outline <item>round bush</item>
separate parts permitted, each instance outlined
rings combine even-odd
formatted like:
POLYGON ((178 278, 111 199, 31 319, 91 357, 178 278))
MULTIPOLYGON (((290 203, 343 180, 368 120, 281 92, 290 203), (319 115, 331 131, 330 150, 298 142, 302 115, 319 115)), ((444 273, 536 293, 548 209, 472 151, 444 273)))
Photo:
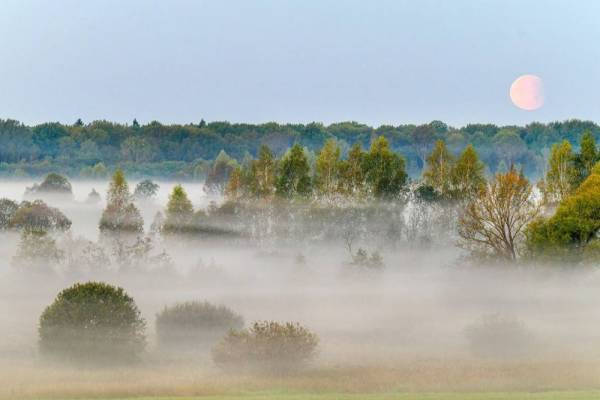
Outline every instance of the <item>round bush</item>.
POLYGON ((187 350, 197 348, 203 348, 207 345, 211 346, 228 331, 242 328, 244 324, 243 318, 227 307, 214 305, 208 302, 185 302, 176 304, 170 307, 166 307, 156 316, 156 326, 158 342, 161 347, 170 348, 182 348, 187 350))
POLYGON ((282 323, 271 321, 256 322, 248 329, 237 331, 230 331, 213 349, 212 353, 215 364, 224 369, 254 371, 258 372, 285 373, 296 371, 306 366, 315 356, 318 344, 318 337, 307 329, 297 323, 289 322, 282 323))
POLYGON ((145 338, 144 334, 145 324, 133 299, 121 288, 98 282, 88 282, 82 284, 78 283, 60 292, 52 304, 44 310, 40 318, 39 327, 39 347, 42 355, 65 360, 94 364, 119 363, 135 361, 145 349, 145 338))

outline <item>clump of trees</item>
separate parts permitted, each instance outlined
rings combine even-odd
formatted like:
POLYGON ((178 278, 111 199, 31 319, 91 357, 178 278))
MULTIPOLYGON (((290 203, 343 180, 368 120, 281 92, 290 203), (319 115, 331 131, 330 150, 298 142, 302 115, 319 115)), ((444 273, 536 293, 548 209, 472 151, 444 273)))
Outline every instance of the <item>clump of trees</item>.
POLYGON ((0 199, 0 229, 14 229, 22 231, 36 231, 40 232, 57 231, 65 231, 69 229, 71 225, 71 221, 57 208, 51 207, 41 200, 29 201, 24 201, 20 204, 8 199, 0 199))
POLYGON ((600 258, 600 241, 598 237, 600 230, 600 164, 596 164, 587 178, 576 190, 561 201, 554 215, 546 218, 542 217, 535 220, 526 230, 528 256, 533 260, 558 263, 568 262, 573 264, 577 264, 586 261, 597 262, 600 258))
POLYGON ((386 138, 381 136, 374 139, 368 152, 363 151, 359 144, 355 145, 345 159, 341 159, 341 149, 339 143, 333 139, 327 140, 316 156, 313 168, 309 159, 309 152, 298 143, 294 144, 278 161, 267 146, 260 147, 259 158, 232 170, 225 192, 226 196, 231 200, 237 201, 245 199, 268 199, 275 195, 286 200, 315 197, 330 200, 341 196, 348 197, 368 197, 376 199, 395 200, 406 187, 408 178, 404 159, 391 149, 386 138))
POLYGON ((159 346, 168 350, 172 349, 190 351, 194 349, 204 349, 211 346, 230 330, 239 330, 243 328, 244 322, 242 317, 227 307, 206 302, 194 301, 190 302, 178 303, 169 307, 165 307, 156 317, 156 326, 157 338, 159 346))
POLYGON ((297 371, 305 367, 316 355, 318 343, 318 337, 306 328, 297 323, 288 322, 282 323, 272 321, 254 322, 250 328, 238 331, 230 331, 212 351, 213 360, 220 367, 227 370, 238 370, 254 372, 281 374, 297 371))
POLYGON ((126 363, 138 360, 145 348, 145 323, 133 299, 121 288, 99 282, 78 283, 60 292, 52 304, 45 309, 39 319, 39 347, 42 355, 55 359, 87 364, 103 364, 126 363))
POLYGON ((31 187, 26 188, 25 196, 31 197, 39 195, 60 195, 72 198, 72 188, 71 184, 66 177, 56 173, 49 173, 40 184, 35 184, 31 187))

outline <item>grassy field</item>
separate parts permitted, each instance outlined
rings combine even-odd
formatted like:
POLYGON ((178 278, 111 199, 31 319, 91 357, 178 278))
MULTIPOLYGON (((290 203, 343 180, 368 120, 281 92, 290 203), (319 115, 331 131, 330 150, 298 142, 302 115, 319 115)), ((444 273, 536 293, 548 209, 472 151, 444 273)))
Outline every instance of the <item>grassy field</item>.
POLYGON ((493 393, 398 393, 370 394, 312 393, 274 392, 245 393, 236 395, 191 397, 151 397, 119 399, 120 400, 277 400, 281 399, 286 400, 404 400, 520 400, 593 400, 600 399, 600 391, 574 391, 572 392, 547 392, 539 393, 517 392, 493 393))
POLYGON ((389 400, 393 399, 404 400, 577 400, 600 399, 600 362, 479 363, 456 360, 424 360, 420 362, 382 366, 317 368, 292 376, 250 376, 228 375, 213 370, 175 365, 114 369, 83 369, 65 368, 49 365, 0 365, 0 400, 51 400, 93 399, 98 400, 190 400, 194 399, 215 400, 389 400))

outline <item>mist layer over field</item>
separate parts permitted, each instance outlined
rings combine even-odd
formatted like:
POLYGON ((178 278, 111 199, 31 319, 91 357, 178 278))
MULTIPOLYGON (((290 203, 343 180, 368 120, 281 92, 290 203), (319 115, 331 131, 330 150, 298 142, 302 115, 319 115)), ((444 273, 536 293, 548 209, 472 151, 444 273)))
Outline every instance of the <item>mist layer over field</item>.
MULTIPOLYGON (((462 252, 451 242, 425 244, 400 240, 395 246, 358 240, 354 245, 379 250, 386 267, 379 271, 364 271, 348 268, 349 255, 343 240, 323 237, 318 240, 292 242, 237 240, 210 238, 159 241, 156 245, 169 254, 174 268, 121 271, 58 271, 43 274, 13 267, 11 262, 19 242, 18 233, 0 233, 0 395, 7 398, 43 395, 207 394, 239 389, 263 389, 275 384, 288 387, 354 391, 486 389, 538 389, 600 386, 600 275, 594 270, 468 266, 461 260, 462 252), (216 369, 208 353, 167 355, 156 346, 154 317, 164 306, 187 300, 204 300, 228 306, 243 316, 247 324, 257 320, 298 321, 320 336, 319 354, 307 373, 273 381, 266 378, 232 375, 216 369), (99 280, 123 287, 135 300, 147 322, 148 346, 141 363, 124 368, 79 370, 67 365, 50 364, 38 356, 38 318, 60 290, 78 281, 99 280)), ((86 205, 85 200, 93 186, 104 198, 107 182, 73 182, 74 202, 45 199, 73 221, 69 236, 98 240, 98 223, 104 202, 86 205)), ((156 201, 139 205, 147 231, 155 213, 164 208, 173 183, 162 182, 156 201)), ((20 201, 29 182, 0 182, 0 196, 20 201)), ((195 207, 207 207, 210 201, 199 184, 183 184, 195 207)))

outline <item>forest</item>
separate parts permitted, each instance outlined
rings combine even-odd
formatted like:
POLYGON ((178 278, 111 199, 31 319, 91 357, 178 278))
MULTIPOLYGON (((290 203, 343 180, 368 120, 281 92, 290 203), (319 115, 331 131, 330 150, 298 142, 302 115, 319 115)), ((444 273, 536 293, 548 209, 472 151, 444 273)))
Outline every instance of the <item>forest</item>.
POLYGON ((246 159, 257 156, 261 145, 267 145, 278 158, 292 145, 299 144, 313 155, 329 139, 335 138, 339 144, 342 157, 346 157, 353 145, 359 143, 366 149, 375 137, 384 136, 392 149, 405 159, 407 174, 411 177, 419 177, 435 141, 443 139, 452 153, 457 155, 469 142, 477 150, 489 173, 506 170, 512 165, 518 166, 529 178, 538 178, 543 175, 551 145, 562 140, 578 143, 584 132, 591 132, 596 139, 600 138, 600 128, 595 122, 576 120, 547 123, 531 123, 525 126, 499 126, 492 124, 469 124, 460 128, 454 128, 440 121, 433 121, 427 124, 371 127, 357 122, 343 122, 324 125, 320 123, 298 124, 280 124, 273 122, 261 124, 233 123, 222 121, 166 125, 159 122, 122 124, 106 121, 95 121, 88 123, 78 120, 71 125, 54 122, 28 126, 14 120, 0 120, 0 176, 9 177, 42 176, 50 172, 58 172, 73 178, 106 178, 119 166, 131 177, 148 177, 187 180, 204 180, 211 164, 221 153, 241 163, 246 159))

